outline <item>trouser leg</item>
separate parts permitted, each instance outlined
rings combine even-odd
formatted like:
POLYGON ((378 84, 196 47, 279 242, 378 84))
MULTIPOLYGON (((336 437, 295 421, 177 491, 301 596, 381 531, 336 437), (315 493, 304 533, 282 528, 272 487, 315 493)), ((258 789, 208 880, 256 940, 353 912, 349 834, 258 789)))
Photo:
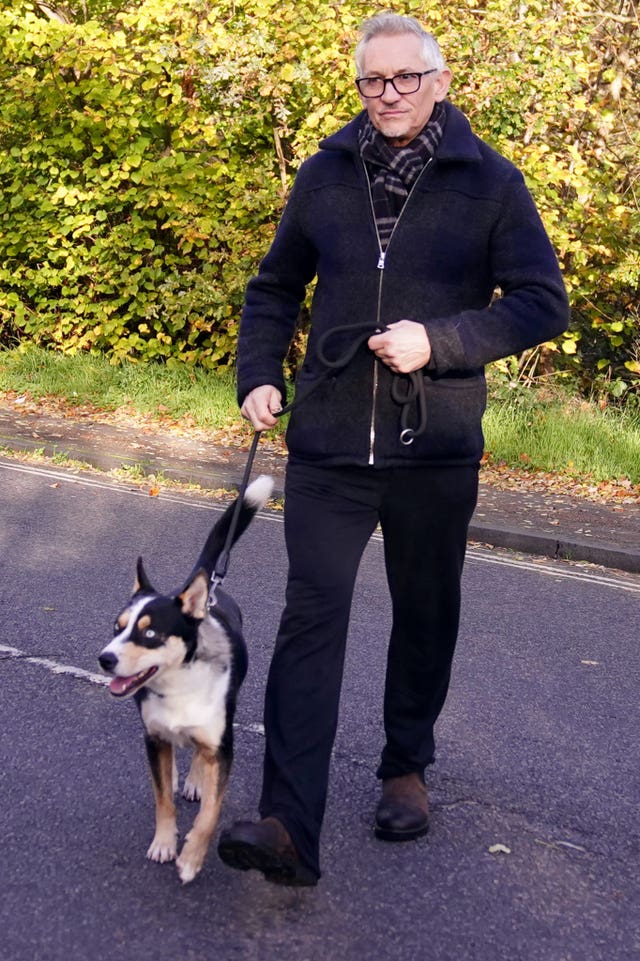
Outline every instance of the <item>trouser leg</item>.
POLYGON ((381 508, 387 574, 392 601, 393 619, 388 655, 384 702, 385 744, 377 777, 384 779, 424 770, 434 759, 435 746, 433 728, 443 706, 448 688, 459 623, 461 579, 468 527, 477 500, 477 469, 473 467, 401 469, 394 471, 381 508))
POLYGON ((261 816, 277 816, 289 831, 299 855, 308 866, 319 873, 318 841, 325 807, 330 757, 336 730, 347 632, 354 584, 362 552, 377 523, 377 513, 366 472, 350 469, 326 469, 289 465, 285 490, 285 532, 289 561, 286 601, 268 677, 265 704, 266 741, 263 788, 260 804, 261 816))

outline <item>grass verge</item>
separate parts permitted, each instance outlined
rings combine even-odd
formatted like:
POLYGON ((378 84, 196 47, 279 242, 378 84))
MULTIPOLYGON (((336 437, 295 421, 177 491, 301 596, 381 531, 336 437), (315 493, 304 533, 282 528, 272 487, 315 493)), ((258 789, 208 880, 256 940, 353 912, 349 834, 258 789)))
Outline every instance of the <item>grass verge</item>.
POLYGON ((636 486, 640 481, 640 409, 606 407, 602 409, 596 404, 567 394, 543 390, 519 388, 509 397, 501 390, 494 392, 490 399, 484 421, 487 456, 490 463, 503 463, 515 467, 589 477, 596 481, 627 480, 636 486))
POLYGON ((111 412, 130 409, 141 415, 162 415, 178 421, 185 418, 204 429, 222 428, 238 416, 235 400, 235 384, 232 374, 208 372, 200 368, 131 363, 112 365, 104 356, 83 354, 72 356, 33 347, 0 351, 0 391, 26 395, 35 400, 57 398, 72 408, 90 406, 98 411, 111 412))
MULTIPOLYGON (((130 413, 158 421, 164 427, 167 423, 220 433, 225 441, 230 429, 246 430, 240 422, 235 399, 235 383, 232 375, 183 366, 169 367, 151 364, 111 365, 105 357, 90 355, 69 356, 36 348, 0 351, 0 394, 14 402, 22 396, 44 405, 53 399, 72 415, 74 408, 98 417, 121 412, 123 419, 130 413)), ((557 391, 505 387, 499 383, 491 385, 489 403, 484 423, 488 463, 530 471, 558 472, 599 482, 625 480, 636 486, 640 483, 640 407, 600 409, 597 404, 557 391)))

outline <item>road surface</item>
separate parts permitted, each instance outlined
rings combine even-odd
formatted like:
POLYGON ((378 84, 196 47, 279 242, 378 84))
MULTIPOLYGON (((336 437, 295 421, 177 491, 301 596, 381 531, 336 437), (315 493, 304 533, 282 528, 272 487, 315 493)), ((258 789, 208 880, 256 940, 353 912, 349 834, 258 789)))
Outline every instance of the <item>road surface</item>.
MULTIPOLYGON (((162 492, 159 498, 88 475, 78 475, 0 460, 1 624, 0 636, 2 880, 0 958, 4 961, 253 961, 638 961, 640 954, 638 643, 640 577, 472 547, 465 568, 462 626, 450 695, 438 728, 438 761, 428 776, 434 811, 429 837, 403 846, 376 841, 370 827, 379 789, 374 774, 381 742, 381 702, 388 616, 381 543, 375 536, 365 554, 357 587, 322 849, 323 876, 317 889, 300 890, 271 887, 257 875, 230 871, 218 859, 213 845, 201 876, 182 887, 173 867, 144 860, 152 829, 152 800, 139 723, 133 703, 112 700, 99 674, 95 657, 111 634, 113 618, 130 593, 137 554, 143 554, 150 579, 166 590, 179 587, 220 507, 206 498, 162 492)), ((251 663, 238 712, 236 762, 221 821, 255 815, 263 742, 261 715, 265 676, 283 597, 285 568, 281 514, 261 514, 233 552, 226 586, 243 606, 251 663)), ((194 814, 191 804, 179 802, 180 825, 186 830, 194 814)))

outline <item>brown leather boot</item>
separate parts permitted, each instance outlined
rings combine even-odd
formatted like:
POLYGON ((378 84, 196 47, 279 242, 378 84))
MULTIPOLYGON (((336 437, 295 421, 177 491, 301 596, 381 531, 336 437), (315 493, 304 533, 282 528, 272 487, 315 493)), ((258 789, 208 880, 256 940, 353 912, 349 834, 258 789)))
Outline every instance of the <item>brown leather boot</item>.
POLYGON ((429 828, 429 806, 427 790, 421 774, 416 772, 382 781, 382 796, 376 810, 375 835, 380 839, 388 841, 406 841, 418 838, 426 834, 429 828))
POLYGON ((218 847, 218 852, 221 859, 227 866, 241 870, 255 869, 262 872, 266 880, 277 884, 293 886, 315 886, 319 877, 301 861, 289 834, 281 822, 274 817, 268 817, 258 822, 238 821, 230 828, 222 832, 218 847))

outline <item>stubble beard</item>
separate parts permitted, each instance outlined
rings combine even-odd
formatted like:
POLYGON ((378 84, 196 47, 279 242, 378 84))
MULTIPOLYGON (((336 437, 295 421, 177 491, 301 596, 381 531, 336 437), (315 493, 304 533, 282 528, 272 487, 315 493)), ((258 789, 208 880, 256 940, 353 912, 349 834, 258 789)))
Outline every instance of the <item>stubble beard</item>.
POLYGON ((390 146, 395 147, 401 147, 405 146, 411 142, 412 138, 407 130, 395 131, 381 129, 381 132, 390 146))
POLYGON ((397 123, 391 122, 386 124, 384 123, 379 124, 378 129, 382 136, 386 139, 390 146, 403 146, 410 142, 411 138, 408 126, 397 123))

